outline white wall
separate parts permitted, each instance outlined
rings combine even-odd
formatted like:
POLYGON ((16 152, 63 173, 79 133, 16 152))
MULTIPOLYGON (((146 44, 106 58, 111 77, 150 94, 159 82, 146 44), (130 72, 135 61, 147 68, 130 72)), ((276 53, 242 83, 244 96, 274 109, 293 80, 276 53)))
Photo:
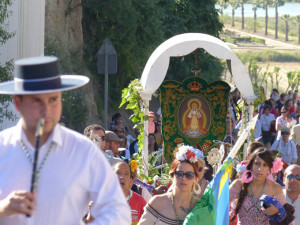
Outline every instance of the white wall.
MULTIPOLYGON (((0 46, 0 62, 2 65, 9 60, 14 59, 14 60, 28 57, 39 56, 44 54, 44 45, 45 11, 45 0, 14 0, 12 5, 10 8, 11 14, 6 23, 9 32, 15 33, 15 36, 9 40, 2 46, 0 46)), ((0 126, 0 130, 14 125, 16 122, 9 121, 5 120, 0 126)), ((14 108, 12 105, 10 109, 15 112, 14 108)))

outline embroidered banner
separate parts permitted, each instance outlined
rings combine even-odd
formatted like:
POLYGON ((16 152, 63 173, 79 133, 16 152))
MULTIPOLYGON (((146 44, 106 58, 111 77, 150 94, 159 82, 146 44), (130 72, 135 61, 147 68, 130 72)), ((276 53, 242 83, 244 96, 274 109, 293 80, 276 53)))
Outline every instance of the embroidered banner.
POLYGON ((162 127, 162 131, 164 143, 164 149, 165 159, 170 163, 173 159, 173 151, 177 146, 182 144, 191 145, 198 148, 201 148, 206 154, 213 145, 213 140, 223 140, 226 130, 226 118, 228 106, 228 99, 230 90, 230 86, 225 82, 221 81, 217 81, 209 84, 204 80, 198 77, 191 77, 186 79, 181 83, 174 81, 164 81, 160 88, 161 97, 162 127))

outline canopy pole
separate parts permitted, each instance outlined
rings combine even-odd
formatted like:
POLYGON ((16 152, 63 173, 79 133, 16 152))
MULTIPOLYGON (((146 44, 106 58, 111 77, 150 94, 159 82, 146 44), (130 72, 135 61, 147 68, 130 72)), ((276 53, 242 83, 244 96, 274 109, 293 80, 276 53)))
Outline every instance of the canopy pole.
MULTIPOLYGON (((243 119, 242 124, 242 130, 246 129, 245 128, 245 124, 246 122, 250 122, 252 120, 253 116, 254 102, 255 98, 248 98, 244 100, 243 108, 244 106, 245 108, 245 110, 243 109, 243 112, 245 112, 245 115, 241 118, 243 119)), ((247 141, 244 145, 243 150, 243 160, 246 160, 247 156, 247 149, 250 143, 250 132, 247 136, 247 141)))
MULTIPOLYGON (((247 106, 248 110, 248 121, 251 121, 253 117, 254 107, 254 100, 256 99, 251 98, 250 99, 246 99, 247 106)), ((250 144, 250 134, 248 134, 247 141, 247 146, 246 150, 250 144)), ((245 152, 244 155, 244 161, 247 157, 247 152, 245 152)))
POLYGON ((252 118, 246 127, 242 132, 240 136, 236 142, 232 149, 228 155, 226 159, 226 161, 229 157, 233 159, 246 139, 249 134, 252 128, 253 129, 254 129, 256 122, 258 118, 258 114, 256 117, 252 118))
MULTIPOLYGON (((148 175, 148 133, 149 135, 148 126, 148 120, 145 120, 144 123, 144 141, 142 157, 144 165, 144 173, 147 177, 148 175)), ((144 112, 143 112, 145 116, 148 116, 149 110, 149 103, 152 97, 152 94, 147 92, 141 91, 139 91, 139 93, 143 101, 144 107, 144 112)))

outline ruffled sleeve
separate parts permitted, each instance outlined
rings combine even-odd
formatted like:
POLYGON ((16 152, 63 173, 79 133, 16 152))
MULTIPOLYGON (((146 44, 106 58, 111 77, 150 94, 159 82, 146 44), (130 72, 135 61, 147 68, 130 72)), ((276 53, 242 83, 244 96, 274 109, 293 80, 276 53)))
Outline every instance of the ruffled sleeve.
POLYGON ((177 225, 178 223, 182 224, 184 222, 171 219, 168 218, 162 215, 148 204, 144 207, 144 212, 138 224, 139 225, 177 225))
POLYGON ((150 225, 150 224, 152 225, 156 223, 158 219, 151 213, 151 206, 147 204, 144 208, 144 211, 140 220, 139 221, 138 225, 150 225))

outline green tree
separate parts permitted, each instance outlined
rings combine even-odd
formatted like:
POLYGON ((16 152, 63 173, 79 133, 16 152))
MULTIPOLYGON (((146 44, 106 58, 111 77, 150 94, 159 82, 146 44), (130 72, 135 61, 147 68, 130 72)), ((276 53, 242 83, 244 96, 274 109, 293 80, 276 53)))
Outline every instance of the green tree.
POLYGON ((254 24, 253 29, 254 27, 254 33, 256 32, 257 22, 257 9, 262 7, 261 2, 261 0, 252 0, 252 9, 254 12, 254 24))
MULTIPOLYGON (((177 34, 188 32, 206 33, 219 38, 219 32, 222 32, 223 25, 220 21, 218 12, 215 8, 216 1, 206 0, 199 1, 197 0, 183 0, 181 1, 176 1, 175 8, 171 8, 172 11, 164 7, 167 19, 164 25, 164 29, 166 32, 165 37, 169 38, 177 34), (173 19, 175 16, 176 20, 173 19)), ((205 77, 206 81, 212 81, 218 79, 221 75, 223 68, 220 61, 204 51, 203 49, 198 49, 192 54, 185 56, 183 62, 181 57, 172 57, 170 60, 169 68, 165 79, 173 79, 181 82, 184 79, 190 74, 195 75, 191 71, 195 66, 196 54, 197 56, 197 67, 201 69, 199 76, 205 77)))
POLYGON ((228 1, 226 0, 218 0, 217 3, 220 7, 220 13, 222 17, 224 13, 223 14, 223 10, 227 8, 228 6, 228 1))
POLYGON ((297 90, 298 92, 298 88, 300 83, 300 71, 296 72, 296 73, 295 77, 296 75, 295 83, 295 87, 293 88, 296 88, 292 90, 297 90))
POLYGON ((289 14, 284 14, 281 18, 285 23, 285 41, 288 41, 289 24, 288 24, 291 18, 289 14))
POLYGON ((236 26, 235 25, 234 21, 235 11, 240 5, 239 2, 239 0, 229 0, 229 4, 231 5, 232 9, 232 27, 236 26))
POLYGON ((294 21, 298 27, 298 44, 300 44, 300 15, 299 15, 295 17, 294 16, 294 21))
POLYGON ((241 10, 242 20, 242 22, 241 26, 242 24, 241 28, 244 29, 245 28, 244 25, 244 6, 245 0, 240 0, 241 10))
POLYGON ((263 86, 263 81, 264 83, 265 79, 267 79, 269 71, 268 72, 270 64, 268 64, 265 71, 263 72, 263 76, 261 81, 260 86, 263 86))
POLYGON ((284 1, 282 0, 273 0, 272 5, 274 6, 275 10, 275 39, 278 39, 278 14, 279 16, 278 12, 278 8, 279 6, 283 6, 284 5, 284 1))
MULTIPOLYGON (((5 44, 7 40, 11 38, 14 34, 8 32, 7 29, 5 22, 8 17, 10 13, 8 9, 8 7, 12 4, 11 0, 0 0, 0 45, 1 45, 5 44)), ((8 119, 13 120, 14 116, 12 112, 8 110, 8 106, 10 105, 11 100, 12 100, 10 96, 2 95, 0 95, 0 124, 5 118, 8 119)), ((0 64, 0 82, 11 80, 13 76, 12 77, 13 65, 13 61, 11 60, 7 62, 4 65, 0 64)))
POLYGON ((258 77, 261 71, 262 67, 259 67, 257 64, 257 60, 254 59, 251 64, 251 70, 250 68, 251 74, 251 81, 254 77, 254 82, 256 85, 258 81, 258 77))
POLYGON ((263 7, 265 10, 265 35, 268 35, 268 8, 270 4, 270 0, 263 0, 263 7))
POLYGON ((281 79, 279 72, 280 71, 280 67, 275 66, 273 70, 274 75, 275 73, 276 87, 277 91, 279 87, 279 82, 281 79))
MULTIPOLYGON (((146 0, 121 0, 115 1, 105 0, 101 1, 93 0, 83 0, 83 35, 85 48, 84 51, 84 56, 91 72, 96 75, 96 53, 106 37, 109 37, 117 52, 118 56, 118 74, 112 76, 120 78, 113 81, 115 82, 109 82, 109 92, 110 98, 109 100, 116 108, 119 104, 119 100, 121 97, 121 90, 128 85, 131 80, 141 75, 142 71, 147 59, 157 45, 163 41, 163 29, 161 17, 162 15, 162 9, 157 6, 158 2, 157 0, 150 1, 146 0)), ((99 89, 103 90, 102 76, 97 75, 95 78, 100 87, 99 89)))
MULTIPOLYGON (((267 77, 268 75, 268 77, 271 81, 271 90, 273 90, 274 86, 274 77, 272 72, 268 72, 267 77)), ((267 84, 266 86, 266 92, 267 90, 267 84)), ((267 83, 267 80, 266 81, 267 83)))
POLYGON ((296 71, 289 71, 287 74, 288 84, 288 88, 287 86, 286 92, 288 91, 290 87, 293 89, 295 85, 296 71))
MULTIPOLYGON (((90 69, 99 85, 99 89, 103 88, 101 77, 96 74, 96 53, 105 38, 109 37, 115 48, 118 54, 118 74, 112 76, 117 76, 121 79, 115 79, 113 83, 109 81, 110 89, 110 100, 116 106, 121 96, 121 90, 128 86, 129 82, 135 78, 139 78, 148 59, 157 46, 167 39, 175 35, 188 32, 195 32, 204 33, 219 37, 219 32, 222 31, 223 25, 220 21, 218 12, 215 8, 216 0, 183 0, 179 1, 171 0, 118 0, 114 1, 106 0, 82 0, 83 12, 83 20, 84 56, 90 69)), ((184 58, 184 65, 180 58, 172 58, 170 64, 167 76, 174 77, 174 79, 180 79, 186 76, 194 66, 195 59, 193 54, 184 58)), ((221 64, 215 59, 203 51, 199 58, 199 66, 204 73, 211 73, 215 78, 221 75, 222 69, 221 64)))

